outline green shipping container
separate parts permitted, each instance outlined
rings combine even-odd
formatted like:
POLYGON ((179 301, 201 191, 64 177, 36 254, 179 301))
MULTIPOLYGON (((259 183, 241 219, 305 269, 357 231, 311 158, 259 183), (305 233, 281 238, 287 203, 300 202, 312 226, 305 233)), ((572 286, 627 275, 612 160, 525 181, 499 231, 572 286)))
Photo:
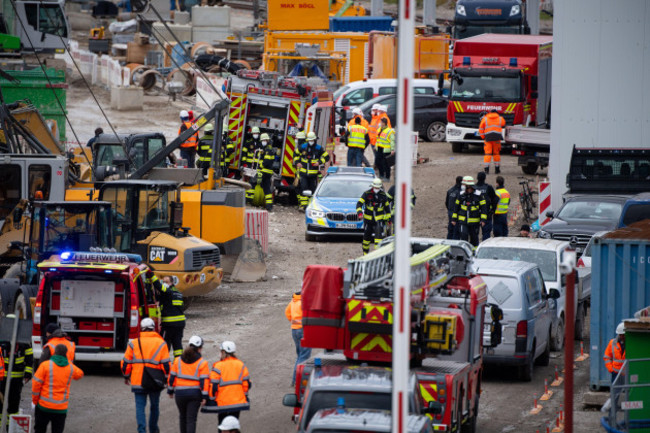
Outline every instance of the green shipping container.
POLYGON ((55 120, 59 133, 59 140, 62 142, 66 140, 66 121, 67 107, 66 103, 67 85, 65 79, 65 71, 49 68, 44 71, 39 68, 26 71, 3 71, 18 81, 9 80, 4 77, 0 77, 0 86, 5 102, 9 104, 18 101, 27 101, 36 107, 46 121, 55 120))
MULTIPOLYGON (((630 381, 634 385, 647 385, 630 389, 628 401, 633 402, 641 402, 641 408, 635 409, 629 411, 629 418, 632 422, 637 421, 646 425, 650 419, 650 383, 650 361, 630 362, 630 381)), ((631 330, 626 323, 626 359, 646 359, 650 358, 650 324, 646 323, 635 323, 631 330)), ((634 433, 650 433, 650 427, 633 429, 634 433)))

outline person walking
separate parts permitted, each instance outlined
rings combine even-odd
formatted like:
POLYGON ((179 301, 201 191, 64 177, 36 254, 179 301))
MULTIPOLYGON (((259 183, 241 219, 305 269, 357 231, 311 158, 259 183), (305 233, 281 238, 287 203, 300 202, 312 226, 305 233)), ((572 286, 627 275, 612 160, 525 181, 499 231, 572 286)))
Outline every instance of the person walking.
POLYGON ((204 134, 198 142, 197 149, 198 147, 198 158, 197 167, 202 169, 203 176, 206 176, 212 160, 212 151, 214 140, 214 127, 212 123, 208 123, 203 129, 204 130, 204 134))
POLYGON ((484 169, 485 173, 489 173, 489 169, 492 159, 494 159, 495 171, 496 175, 500 173, 500 160, 501 142, 503 139, 503 129, 506 125, 505 119, 499 115, 497 109, 492 109, 487 115, 482 118, 479 127, 479 134, 484 141, 484 169))
POLYGON ((40 364, 33 378, 32 385, 32 406, 35 416, 34 433, 46 433, 47 427, 51 422, 51 433, 60 433, 64 431, 70 393, 71 380, 80 380, 84 375, 83 371, 67 359, 67 346, 59 344, 55 346, 53 354, 49 360, 40 364))
POLYGON ((318 178, 322 168, 329 160, 329 155, 321 145, 316 143, 317 135, 313 132, 307 133, 307 141, 299 150, 294 157, 294 163, 299 174, 299 209, 304 210, 309 203, 309 197, 303 195, 303 192, 308 190, 314 193, 318 184, 318 178))
POLYGON ((221 360, 213 364, 210 375, 210 399, 217 402, 217 410, 219 414, 219 423, 223 422, 226 417, 232 416, 238 419, 241 410, 246 410, 250 409, 250 405, 248 396, 248 392, 252 385, 248 369, 241 360, 236 357, 236 346, 234 342, 230 341, 225 341, 220 345, 221 353, 221 360))
POLYGON ((495 192, 497 200, 494 210, 493 225, 494 237, 508 237, 508 211, 510 200, 510 193, 504 188, 504 178, 501 176, 497 176, 496 181, 497 188, 495 192))
POLYGON ((197 417, 202 401, 207 401, 209 389, 209 379, 210 369, 207 361, 201 358, 203 339, 197 335, 190 337, 188 347, 184 350, 182 355, 174 360, 168 380, 168 395, 175 400, 179 413, 180 433, 196 433, 197 417))
POLYGON ((625 360, 625 327, 623 321, 616 326, 616 337, 610 340, 605 350, 604 357, 605 366, 611 375, 612 384, 619 373, 625 360))
POLYGON ((295 386, 295 377, 298 364, 308 359, 311 355, 311 348, 305 348, 301 346, 301 340, 303 336, 302 317, 301 292, 299 291, 293 294, 291 300, 285 309, 285 316, 290 321, 292 337, 296 348, 296 354, 297 356, 292 376, 291 386, 295 386))
POLYGON ((390 219, 390 206, 388 198, 386 194, 382 189, 383 184, 380 178, 375 178, 372 183, 371 188, 363 193, 357 204, 357 209, 358 218, 364 220, 364 232, 362 244, 363 255, 368 254, 371 242, 377 245, 384 237, 384 227, 385 221, 390 219))
POLYGON ((228 416, 224 418, 224 419, 218 427, 219 431, 226 433, 240 433, 240 424, 238 419, 232 416, 228 416))
POLYGON ((378 136, 376 144, 377 148, 376 157, 376 163, 379 177, 384 181, 390 181, 391 165, 390 159, 394 162, 395 148, 395 130, 388 126, 388 118, 383 116, 380 120, 380 127, 378 131, 378 136))
POLYGON ((75 343, 71 341, 65 333, 61 330, 57 324, 53 323, 49 323, 46 327, 46 338, 47 342, 44 347, 40 358, 39 363, 42 363, 50 359, 57 344, 62 344, 67 347, 66 356, 71 363, 74 362, 76 348, 75 343))
POLYGON ((348 148, 347 159, 347 165, 351 167, 361 167, 362 165, 364 150, 369 145, 370 141, 367 128, 361 124, 361 119, 357 117, 354 124, 348 126, 347 137, 347 144, 348 148))
POLYGON ((152 284, 156 292, 156 296, 160 303, 161 309, 161 328, 162 336, 167 345, 167 348, 173 348, 173 358, 181 356, 183 352, 182 342, 186 320, 183 312, 184 306, 183 296, 174 285, 173 280, 171 276, 164 276, 162 284, 150 268, 146 270, 146 282, 152 284))
MULTIPOLYGON (((195 168, 195 158, 197 151, 197 133, 194 133, 185 141, 180 146, 180 151, 181 157, 187 161, 187 167, 191 168, 195 168)), ((180 113, 181 125, 177 134, 180 135, 187 130, 192 128, 193 123, 190 119, 189 112, 183 109, 180 113)))
POLYGON ((448 189, 446 194, 445 203, 448 215, 447 239, 459 239, 456 226, 452 224, 453 220, 452 216, 455 208, 456 199, 460 196, 461 192, 461 185, 463 177, 461 176, 457 176, 455 185, 448 189))
MULTIPOLYGON (((10 388, 8 398, 8 415, 18 414, 23 386, 29 382, 33 375, 33 350, 30 344, 21 343, 17 342, 14 351, 13 367, 11 370, 11 377, 4 377, 9 371, 10 352, 11 346, 9 342, 3 342, 0 346, 0 351, 3 355, 2 370, 6 372, 0 384, 0 392, 4 392, 6 384, 6 380, 10 380, 10 388)), ((15 319, 15 314, 7 314, 6 319, 15 319)))
POLYGON ((469 241, 474 246, 478 246, 479 242, 479 226, 484 225, 487 218, 486 202, 482 195, 474 188, 475 184, 474 179, 470 176, 465 176, 462 181, 462 185, 466 189, 456 200, 453 214, 452 215, 452 224, 457 228, 459 235, 459 239, 469 241))
POLYGON ((486 203, 487 216, 486 223, 481 228, 481 241, 488 239, 491 235, 493 225, 492 220, 494 212, 494 209, 498 200, 494 188, 489 184, 485 182, 487 176, 485 172, 479 172, 477 175, 477 181, 474 188, 484 196, 486 203))
POLYGON ((158 427, 160 394, 165 385, 165 380, 170 371, 169 351, 166 342, 155 330, 155 323, 151 318, 147 317, 140 321, 141 332, 138 338, 130 340, 121 363, 121 370, 127 385, 131 384, 131 389, 135 397, 136 417, 138 428, 138 433, 147 433, 146 405, 148 398, 150 403, 149 428, 149 433, 159 433, 158 427))

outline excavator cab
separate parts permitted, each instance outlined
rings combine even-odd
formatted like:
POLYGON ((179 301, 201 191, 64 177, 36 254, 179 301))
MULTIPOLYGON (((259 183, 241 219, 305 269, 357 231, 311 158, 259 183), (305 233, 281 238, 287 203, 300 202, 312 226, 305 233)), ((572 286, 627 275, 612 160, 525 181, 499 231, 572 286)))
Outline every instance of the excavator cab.
MULTIPOLYGON (((119 135, 105 133, 99 135, 93 145, 93 164, 95 181, 103 181, 112 176, 117 175, 121 178, 141 167, 166 145, 164 134, 156 133, 118 134, 119 135), (120 167, 124 170, 121 174, 120 167)), ((156 167, 164 167, 166 162, 162 161, 156 167)))

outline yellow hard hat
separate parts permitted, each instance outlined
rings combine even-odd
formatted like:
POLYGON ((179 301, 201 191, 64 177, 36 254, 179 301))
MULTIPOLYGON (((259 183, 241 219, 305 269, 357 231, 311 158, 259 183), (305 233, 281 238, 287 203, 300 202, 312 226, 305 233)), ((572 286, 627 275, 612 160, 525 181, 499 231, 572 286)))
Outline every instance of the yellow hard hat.
POLYGON ((257 127, 253 127, 251 131, 251 133, 255 134, 255 133, 259 134, 260 133, 260 129, 257 127))
POLYGON ((313 132, 309 132, 307 135, 307 140, 316 140, 317 137, 315 133, 313 132))
POLYGON ((266 140, 270 140, 270 138, 268 134, 266 133, 262 133, 260 137, 260 141, 266 140))
POLYGON ((212 132, 214 131, 214 127, 212 123, 208 123, 204 128, 204 131, 207 132, 212 132))
POLYGON ((300 131, 296 134, 295 138, 298 139, 305 139, 306 137, 305 133, 304 131, 300 131))

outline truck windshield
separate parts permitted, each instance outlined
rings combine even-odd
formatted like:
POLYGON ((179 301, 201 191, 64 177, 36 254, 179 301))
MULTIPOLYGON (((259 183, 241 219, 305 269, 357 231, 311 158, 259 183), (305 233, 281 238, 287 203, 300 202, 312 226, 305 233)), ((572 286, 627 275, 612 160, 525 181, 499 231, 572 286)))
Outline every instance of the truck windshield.
POLYGON ((536 264, 540 267, 545 282, 555 282, 557 279, 557 259, 555 251, 549 251, 532 249, 520 248, 490 247, 483 247, 478 250, 476 256, 478 258, 502 260, 521 261, 536 264))
POLYGON ((114 166, 113 159, 124 159, 126 158, 124 150, 121 144, 118 143, 112 144, 103 143, 98 147, 96 159, 97 161, 97 166, 114 166))
POLYGON ((141 191, 139 198, 138 225, 138 229, 167 229, 170 227, 169 204, 173 199, 173 191, 158 191, 154 189, 141 191))
POLYGON ((452 80, 451 89, 452 99, 474 101, 498 101, 509 102, 521 100, 521 78, 517 75, 498 76, 494 75, 472 75, 468 76, 462 75, 461 83, 456 80, 452 80))
POLYGON ((485 33, 510 34, 521 34, 521 27, 516 25, 514 26, 461 26, 457 25, 454 30, 454 35, 452 36, 456 39, 463 39, 485 33))
POLYGON ((320 391, 315 391, 312 395, 309 403, 308 410, 303 420, 303 427, 305 430, 311 419, 318 410, 337 407, 337 402, 340 397, 344 399, 346 408, 376 409, 391 410, 391 393, 363 392, 320 391))

